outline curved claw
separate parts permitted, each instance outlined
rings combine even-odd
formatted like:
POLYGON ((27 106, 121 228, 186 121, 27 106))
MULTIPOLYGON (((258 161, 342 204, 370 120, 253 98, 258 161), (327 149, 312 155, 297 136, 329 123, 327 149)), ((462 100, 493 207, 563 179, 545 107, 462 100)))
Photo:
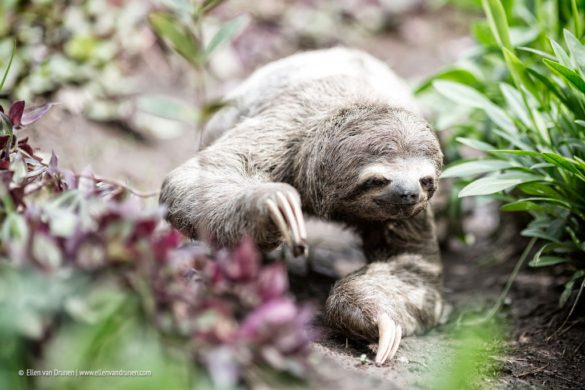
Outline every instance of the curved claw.
POLYGON ((402 336, 402 330, 400 325, 396 325, 394 321, 385 313, 382 313, 378 318, 379 340, 378 350, 376 355, 375 362, 376 365, 381 365, 388 359, 392 359, 394 356, 399 346, 402 336))
POLYGON ((299 202, 291 193, 276 192, 276 199, 270 198, 266 200, 271 216, 273 220, 283 235, 286 242, 291 248, 295 257, 302 254, 307 255, 306 234, 306 229, 304 219, 299 202))
POLYGON ((271 217, 283 235, 285 240, 288 245, 292 247, 293 243, 287 227, 287 225, 276 203, 271 199, 266 199, 266 203, 270 211, 271 217))

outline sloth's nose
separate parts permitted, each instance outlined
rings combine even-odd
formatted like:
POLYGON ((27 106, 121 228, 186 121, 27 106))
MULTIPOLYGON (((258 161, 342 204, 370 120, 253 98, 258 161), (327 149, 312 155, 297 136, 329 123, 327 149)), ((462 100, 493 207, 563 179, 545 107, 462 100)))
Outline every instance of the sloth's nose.
POLYGON ((409 204, 416 203, 419 198, 420 189, 417 182, 412 183, 404 182, 393 183, 391 190, 392 196, 394 203, 403 204, 409 204))

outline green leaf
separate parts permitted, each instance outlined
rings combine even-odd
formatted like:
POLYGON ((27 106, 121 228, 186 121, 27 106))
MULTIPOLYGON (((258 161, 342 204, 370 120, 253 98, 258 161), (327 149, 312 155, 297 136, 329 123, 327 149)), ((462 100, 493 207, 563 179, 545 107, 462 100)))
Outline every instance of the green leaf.
POLYGON ((500 207, 500 210, 509 212, 524 211, 543 211, 544 208, 536 203, 528 200, 520 200, 518 201, 512 202, 504 205, 500 207))
POLYGON ((460 68, 450 69, 444 70, 440 72, 432 77, 422 82, 415 90, 415 95, 423 92, 432 86, 434 81, 439 80, 446 80, 456 82, 467 85, 475 85, 479 83, 479 81, 475 74, 474 74, 468 70, 460 68))
POLYGON ((518 90, 506 83, 501 83, 500 88, 503 94, 510 109, 520 120, 526 127, 530 128, 531 124, 530 116, 527 111, 521 94, 518 90))
POLYGON ((507 172, 503 173, 479 179, 474 181, 462 189, 459 194, 459 197, 486 195, 493 194, 516 186, 519 184, 534 181, 542 181, 546 179, 542 176, 521 172, 507 172))
POLYGON ((500 0, 482 0, 482 4, 487 17, 488 23, 495 38, 500 46, 512 50, 512 46, 510 38, 508 23, 505 10, 500 0))
POLYGON ((552 188, 548 184, 536 182, 531 182, 529 183, 525 183, 518 186, 519 189, 528 195, 530 195, 555 199, 562 199, 562 197, 557 191, 552 188))
POLYGON ((541 197, 530 197, 514 202, 510 203, 500 208, 504 211, 515 211, 540 210, 544 210, 543 206, 535 202, 548 203, 558 205, 570 210, 571 208, 571 204, 565 201, 553 198, 541 197), (532 204, 535 206, 520 204, 523 202, 527 202, 532 204), (525 209, 522 207, 529 207, 525 209))
POLYGON ((569 56, 563 48, 555 41, 551 39, 550 42, 556 57, 557 61, 564 66, 569 67, 571 66, 571 61, 569 56))
POLYGON ((565 29, 564 34, 565 41, 575 65, 581 71, 582 75, 585 75, 585 47, 570 31, 565 29))
POLYGON ((171 14, 160 12, 156 13, 152 13, 149 17, 149 20, 154 30, 160 37, 166 41, 184 58, 193 65, 198 65, 202 63, 203 59, 203 55, 201 51, 199 43, 193 34, 175 20, 171 14))
POLYGON ((533 261, 529 262, 529 266, 534 267, 541 267, 550 266, 554 265, 568 262, 569 260, 565 258, 554 256, 543 256, 535 260, 531 260, 533 261))
POLYGON ((546 59, 542 60, 552 71, 568 81, 573 85, 580 91, 585 94, 585 82, 581 76, 575 72, 564 66, 556 62, 551 61, 546 59))
POLYGON ((519 51, 529 52, 535 54, 544 58, 547 58, 554 61, 556 60, 556 57, 550 54, 540 50, 535 49, 531 47, 517 47, 516 49, 519 51))
POLYGON ((441 174, 441 178, 458 177, 466 177, 500 170, 516 166, 511 162, 503 160, 497 160, 478 160, 465 162, 450 166, 441 174))
POLYGON ((433 87, 442 95, 456 103, 474 108, 483 109, 491 120, 499 127, 509 133, 516 134, 517 130, 515 126, 503 110, 493 103, 486 97, 475 89, 455 82, 440 80, 433 82, 433 87))
POLYGON ((213 37, 205 49, 205 55, 207 58, 216 50, 222 45, 232 40, 242 29, 247 22, 247 18, 244 16, 240 16, 222 25, 221 27, 213 37))
POLYGON ((482 151, 488 151, 493 150, 496 148, 494 146, 485 142, 479 140, 461 137, 458 137, 454 139, 460 143, 474 149, 482 151))
POLYGON ((502 48, 503 53, 505 61, 511 74, 515 84, 518 89, 525 88, 533 95, 537 97, 539 92, 535 89, 534 85, 527 75, 527 69, 524 63, 517 57, 513 51, 506 48, 502 48))

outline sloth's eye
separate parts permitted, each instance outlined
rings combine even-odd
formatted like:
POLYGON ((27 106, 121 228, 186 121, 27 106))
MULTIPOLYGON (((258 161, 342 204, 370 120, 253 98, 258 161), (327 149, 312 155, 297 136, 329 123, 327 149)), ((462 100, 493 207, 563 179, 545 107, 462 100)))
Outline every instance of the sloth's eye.
POLYGON ((375 178, 371 178, 364 182, 363 186, 367 188, 371 188, 382 187, 388 185, 390 182, 390 180, 383 178, 377 177, 375 178))
POLYGON ((431 177, 424 177, 420 179, 420 181, 421 185, 426 188, 430 188, 434 186, 434 179, 431 177))

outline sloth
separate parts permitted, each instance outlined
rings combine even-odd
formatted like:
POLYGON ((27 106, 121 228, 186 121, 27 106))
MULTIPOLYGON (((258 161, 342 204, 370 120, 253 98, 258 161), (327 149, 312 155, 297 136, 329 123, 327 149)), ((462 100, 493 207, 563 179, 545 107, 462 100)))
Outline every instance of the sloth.
POLYGON ((167 175, 162 186, 160 200, 167 208, 169 222, 186 235, 194 238, 211 237, 217 246, 233 247, 245 236, 251 237, 262 251, 269 251, 282 245, 288 245, 295 255, 307 254, 308 240, 305 215, 345 225, 361 237, 363 255, 368 262, 364 267, 338 280, 332 288, 322 315, 329 326, 350 337, 378 343, 375 362, 379 365, 395 356, 402 337, 423 332, 437 324, 443 311, 442 288, 442 268, 432 212, 428 202, 436 191, 443 158, 439 143, 429 124, 422 117, 407 86, 381 61, 361 51, 343 48, 336 48, 297 54, 269 64, 256 71, 226 98, 231 103, 210 119, 199 153, 167 175))

